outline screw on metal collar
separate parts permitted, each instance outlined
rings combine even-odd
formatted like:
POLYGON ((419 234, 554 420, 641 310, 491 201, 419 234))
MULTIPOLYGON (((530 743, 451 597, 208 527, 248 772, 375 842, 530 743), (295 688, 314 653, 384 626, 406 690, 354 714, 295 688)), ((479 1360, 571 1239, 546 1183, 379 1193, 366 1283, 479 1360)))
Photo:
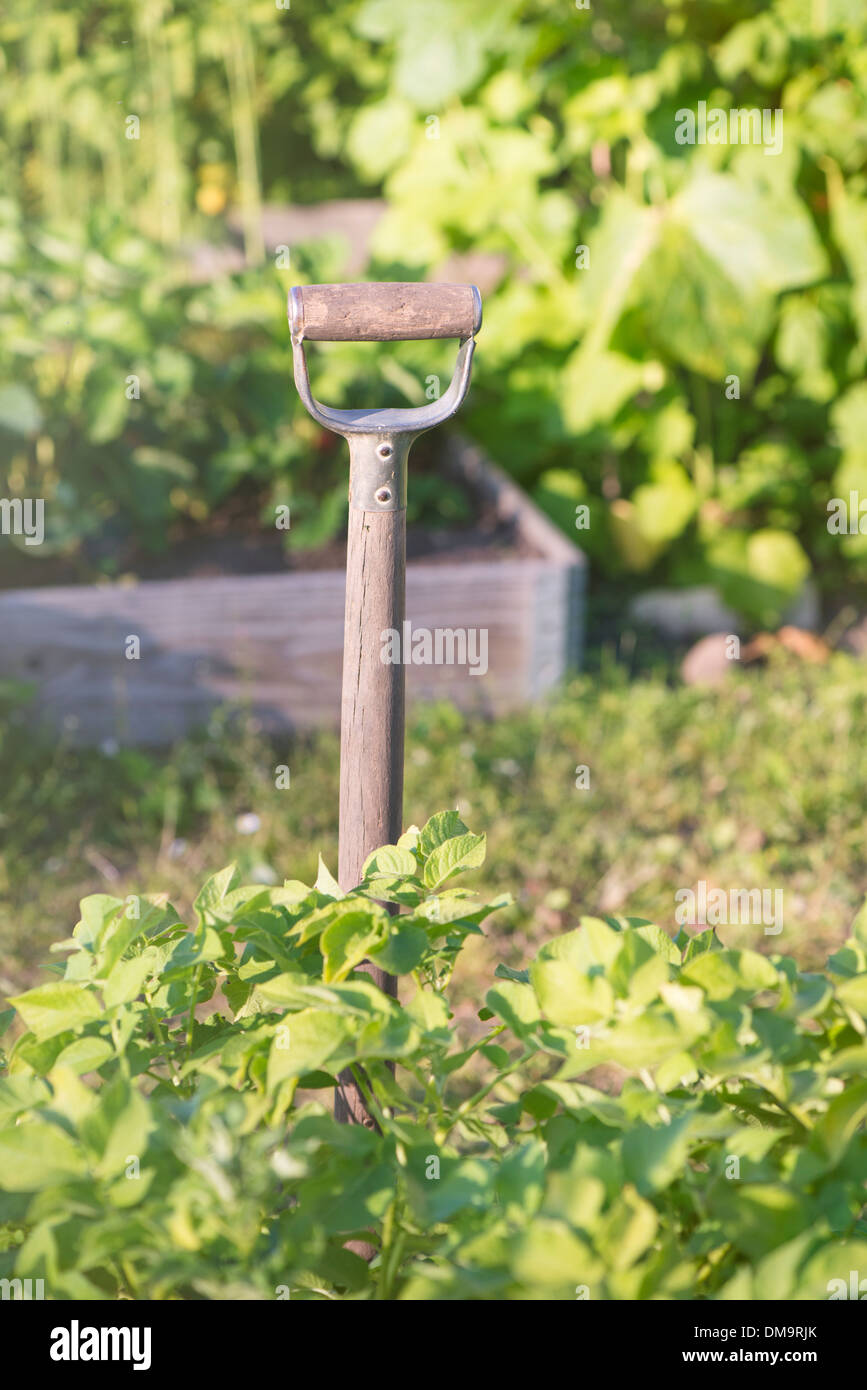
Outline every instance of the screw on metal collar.
POLYGON ((349 501, 352 507, 367 511, 403 510, 407 505, 407 462, 410 446, 416 435, 403 432, 394 435, 385 440, 378 434, 354 433, 347 436, 350 453, 349 501))

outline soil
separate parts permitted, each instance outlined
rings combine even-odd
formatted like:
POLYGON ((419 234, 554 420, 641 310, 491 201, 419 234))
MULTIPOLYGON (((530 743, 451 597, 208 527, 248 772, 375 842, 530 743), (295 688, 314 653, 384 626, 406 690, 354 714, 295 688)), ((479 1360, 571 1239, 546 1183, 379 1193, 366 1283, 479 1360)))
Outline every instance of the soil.
MULTIPOLYGON (((341 534, 314 550, 292 549, 292 533, 262 526, 261 515, 267 496, 262 490, 243 485, 203 522, 181 517, 172 522, 164 551, 147 551, 129 538, 114 538, 108 533, 74 556, 44 556, 3 547, 0 551, 0 590, 83 584, 128 577, 149 580, 266 574, 341 569, 345 566, 346 540, 341 534)), ((463 481, 457 484, 452 476, 449 485, 461 487, 467 504, 467 521, 445 525, 407 524, 407 560, 435 564, 530 557, 536 553, 521 535, 463 481)), ((436 472, 435 452, 421 447, 410 462, 411 476, 436 472)))

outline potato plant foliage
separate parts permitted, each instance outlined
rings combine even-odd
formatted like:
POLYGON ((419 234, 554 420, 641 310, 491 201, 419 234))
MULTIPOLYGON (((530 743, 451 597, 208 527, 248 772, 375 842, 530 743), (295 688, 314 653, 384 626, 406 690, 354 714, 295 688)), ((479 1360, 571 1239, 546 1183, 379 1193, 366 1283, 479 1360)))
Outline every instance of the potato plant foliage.
POLYGON ((867 1268, 867 1226, 863 1214, 867 1160, 867 913, 821 973, 803 974, 791 958, 723 947, 711 932, 672 939, 658 927, 636 918, 589 918, 546 943, 524 970, 498 966, 469 1045, 458 1041, 448 997, 462 945, 508 897, 485 904, 453 880, 483 862, 486 842, 446 811, 369 857, 361 886, 345 895, 323 866, 314 885, 242 886, 232 865, 207 880, 196 901, 197 922, 187 927, 164 898, 88 896, 53 979, 16 997, 4 1020, 9 1051, 0 1087, 1 1271, 5 1277, 43 1277, 48 1298, 467 1299, 827 1298, 829 1281, 867 1268), (362 1084, 380 1129, 337 1125, 331 1115, 333 1080, 347 1067, 362 1084), (403 1005, 387 998, 358 967, 367 959, 400 976, 403 1005), (352 1238, 368 1239, 378 1251, 370 1264, 345 1247, 352 1238))

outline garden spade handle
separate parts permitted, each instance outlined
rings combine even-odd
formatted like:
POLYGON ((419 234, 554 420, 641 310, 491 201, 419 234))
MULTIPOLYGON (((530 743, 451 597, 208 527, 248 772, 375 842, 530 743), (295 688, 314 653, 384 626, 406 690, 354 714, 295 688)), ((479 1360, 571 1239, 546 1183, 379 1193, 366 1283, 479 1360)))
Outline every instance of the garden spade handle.
POLYGON ((480 326, 481 303, 478 291, 473 285, 410 283, 323 284, 297 288, 291 292, 294 315, 293 330, 311 341, 378 341, 472 337, 480 326))
MULTIPOLYGON (((338 881, 345 892, 361 882, 363 862, 373 850, 397 840, 402 830, 405 681, 403 664, 382 661, 384 634, 394 630, 404 642, 407 462, 410 444, 418 435, 449 418, 460 406, 469 384, 474 338, 481 324, 481 299, 476 287, 450 284, 374 283, 296 287, 290 292, 289 309, 296 386, 309 413, 324 427, 347 437, 350 448, 349 512, 342 694, 338 881), (461 343, 452 382, 442 397, 426 406, 409 409, 336 410, 324 406, 312 397, 303 341, 380 341, 456 337, 461 343)), ((371 1125, 373 1121, 350 1074, 341 1075, 334 1113, 340 1119, 371 1125)), ((372 980, 395 998, 397 981, 378 967, 368 966, 372 980)))

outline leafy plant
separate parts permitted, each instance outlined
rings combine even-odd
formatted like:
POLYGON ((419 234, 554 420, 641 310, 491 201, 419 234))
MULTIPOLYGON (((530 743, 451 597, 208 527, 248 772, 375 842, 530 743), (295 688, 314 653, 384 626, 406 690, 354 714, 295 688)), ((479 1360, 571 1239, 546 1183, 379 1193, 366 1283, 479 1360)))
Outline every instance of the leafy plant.
MULTIPOLYGON (((87 4, 52 6, 36 34, 18 0, 0 22, 10 59, 0 101, 7 137, 0 150, 5 185, 28 230, 18 260, 5 260, 14 312, 4 323, 0 423, 11 422, 12 493, 31 483, 20 460, 36 451, 66 544, 105 554, 118 530, 156 544, 171 520, 203 521, 226 496, 292 501, 296 540, 313 545, 341 524, 343 473, 290 403, 284 308, 265 271, 206 293, 154 291, 180 243, 226 239, 225 212, 243 232, 248 261, 261 260, 260 205, 383 192, 388 210, 374 232, 372 278, 441 276, 455 253, 488 256, 484 341, 462 422, 575 537, 576 506, 589 509, 577 538, 605 574, 628 583, 710 584, 754 625, 776 623, 809 578, 830 590, 865 575, 865 536, 828 534, 828 500, 864 490, 865 255, 863 6, 776 0, 757 14, 738 0, 655 0, 641 8, 611 0, 604 15, 542 0, 437 0, 419 8, 388 0, 333 0, 287 12, 259 0, 239 16, 228 3, 120 1, 94 25, 87 4), (716 109, 779 113, 780 149, 770 157, 762 144, 678 144, 679 115, 702 103, 716 109), (125 282, 111 222, 124 217, 152 246, 144 274, 125 282), (122 393, 131 358, 139 364, 148 395, 130 405, 122 393), (133 107, 142 119, 141 139, 126 139, 122 124, 133 107)), ((382 397, 369 365, 351 345, 331 354, 322 386, 336 406, 382 397)), ((344 278, 344 264, 325 247, 292 250, 287 280, 344 278)), ((407 347, 390 381, 400 402, 442 369, 407 347)))
MULTIPOLYGON (((345 506, 345 471, 337 466, 335 442, 309 421, 289 390, 286 347, 285 275, 247 272, 213 286, 190 283, 189 270, 117 217, 97 211, 87 226, 55 236, 25 221, 13 203, 0 204, 0 283, 3 287, 0 406, 3 485, 14 494, 45 498, 46 541, 36 552, 21 545, 16 557, 19 583, 23 560, 62 554, 77 558, 83 570, 130 568, 143 552, 161 550, 187 526, 203 526, 228 499, 246 494, 245 524, 273 528, 277 503, 289 504, 294 521, 285 538, 293 545, 314 544, 337 531, 345 506)), ((296 250, 295 273, 328 276, 332 251, 326 246, 296 250)))
MULTIPOLYGON (((210 525, 217 535, 233 522, 247 534, 273 530, 279 504, 290 507, 291 525, 279 533, 291 549, 305 550, 329 541, 346 523, 346 467, 339 441, 312 422, 290 387, 285 291, 293 281, 337 278, 337 247, 326 241, 294 247, 292 269, 247 270, 212 284, 196 284, 185 264, 111 213, 96 211, 85 226, 55 234, 26 220, 13 202, 0 200, 0 327, 0 480, 13 495, 45 499, 45 542, 34 550, 21 543, 7 557, 3 576, 36 583, 39 560, 60 554, 76 562, 83 577, 135 569, 143 557, 210 525)), ((444 351, 423 356, 415 343, 403 357, 417 366, 414 373, 394 362, 391 383, 377 380, 372 357, 356 344, 337 354, 321 353, 314 364, 315 383, 326 399, 405 401, 407 390, 422 393, 423 364, 439 366, 444 351)), ((442 480, 420 477, 409 518, 439 525, 459 517, 462 496, 442 480)))
POLYGON ((864 537, 829 538, 827 500, 864 486, 862 378, 867 354, 863 302, 867 120, 861 59, 865 15, 854 3, 814 8, 795 0, 777 0, 759 13, 730 0, 699 6, 683 0, 648 5, 608 4, 603 15, 539 3, 408 8, 392 0, 365 0, 355 26, 391 58, 389 93, 376 90, 354 117, 346 148, 361 174, 383 183, 389 208, 374 237, 381 266, 409 263, 425 274, 455 253, 488 253, 499 265, 499 284, 486 298, 485 334, 467 417, 470 427, 609 574, 678 584, 711 583, 731 606, 756 623, 776 623, 811 572, 831 588, 845 572, 863 578, 864 537), (773 155, 759 143, 678 144, 678 121, 704 101, 706 108, 763 110, 777 119, 781 146, 773 155), (576 508, 590 509, 576 537, 576 508))
POLYGON ((52 1298, 381 1298, 385 1299, 819 1297, 867 1256, 864 1204, 867 1026, 867 917, 822 973, 804 974, 786 957, 723 949, 711 933, 672 940, 652 924, 633 918, 582 919, 576 929, 547 941, 526 969, 498 968, 472 1039, 457 1039, 448 997, 461 946, 507 898, 482 905, 453 879, 483 861, 485 841, 447 811, 370 856, 360 886, 344 895, 322 865, 315 885, 241 886, 233 866, 211 877, 200 891, 191 930, 162 897, 87 897, 55 978, 9 1001, 25 1031, 12 1044, 0 1091, 4 1274, 43 1278, 52 1298), (318 1097, 349 1066, 364 1089, 378 1129, 338 1125, 318 1097), (359 968, 366 957, 402 977, 404 1006, 377 990, 359 968), (355 1237, 375 1243, 370 1264, 346 1246, 355 1237))

